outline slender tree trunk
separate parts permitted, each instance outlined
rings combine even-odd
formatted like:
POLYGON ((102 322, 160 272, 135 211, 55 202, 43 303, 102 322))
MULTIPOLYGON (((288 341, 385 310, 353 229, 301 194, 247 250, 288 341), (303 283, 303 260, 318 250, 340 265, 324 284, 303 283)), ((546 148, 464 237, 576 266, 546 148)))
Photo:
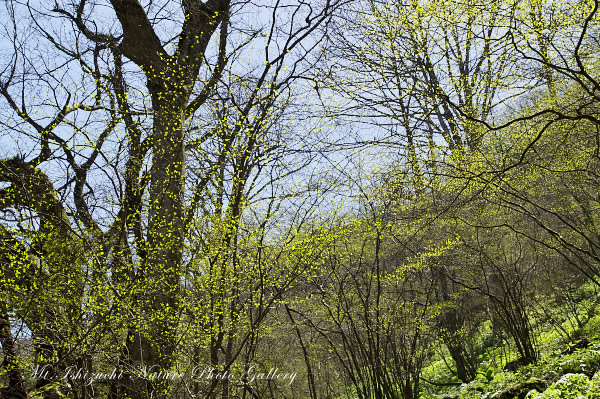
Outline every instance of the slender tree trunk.
MULTIPOLYGON (((476 375, 476 367, 473 361, 469 357, 462 340, 461 332, 464 322, 464 318, 460 315, 460 310, 452 306, 443 312, 440 322, 443 341, 456 365, 456 373, 458 378, 462 381, 466 383, 475 379, 476 375)), ((448 302, 452 301, 450 287, 448 287, 449 279, 446 270, 434 270, 440 285, 438 294, 444 302, 448 302)))

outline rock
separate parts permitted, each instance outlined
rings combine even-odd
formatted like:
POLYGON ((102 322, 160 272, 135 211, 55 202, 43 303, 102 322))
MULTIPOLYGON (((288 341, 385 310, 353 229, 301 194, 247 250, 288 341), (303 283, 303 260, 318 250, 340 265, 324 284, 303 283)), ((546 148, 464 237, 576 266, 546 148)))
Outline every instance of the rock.
POLYGON ((492 396, 491 399, 512 399, 516 398, 520 399, 524 399, 527 394, 532 390, 536 390, 542 392, 546 389, 547 383, 543 380, 536 378, 531 378, 529 380, 515 384, 492 396))
POLYGON ((503 368, 504 371, 509 371, 513 372, 517 371, 520 367, 524 365, 525 363, 522 358, 518 358, 520 359, 517 359, 507 363, 503 368))

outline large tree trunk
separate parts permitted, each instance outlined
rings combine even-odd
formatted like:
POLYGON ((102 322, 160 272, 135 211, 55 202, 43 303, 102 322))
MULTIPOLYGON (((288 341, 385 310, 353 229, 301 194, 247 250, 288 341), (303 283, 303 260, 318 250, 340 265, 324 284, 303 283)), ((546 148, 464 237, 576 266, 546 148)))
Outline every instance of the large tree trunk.
MULTIPOLYGON (((167 371, 173 366, 176 342, 177 316, 177 306, 185 231, 184 220, 184 125, 190 94, 198 77, 199 69, 204 60, 204 52, 217 27, 228 16, 229 0, 210 0, 206 2, 182 2, 186 17, 175 54, 168 54, 155 32, 143 6, 137 0, 110 0, 124 31, 117 51, 140 67, 146 75, 148 91, 152 98, 153 120, 151 181, 150 179, 148 226, 145 246, 137 249, 143 258, 136 276, 138 289, 133 294, 133 305, 139 317, 129 325, 124 362, 135 371, 125 383, 125 392, 133 399, 149 397, 170 397, 167 380, 152 381, 142 378, 136 378, 135 373, 151 367, 153 372, 167 371)), ((205 93, 192 102, 197 107, 206 99, 205 93)), ((222 43, 226 43, 226 30, 223 30, 222 43)), ((206 92, 210 91, 212 85, 207 85, 206 92)))
POLYGON ((180 274, 183 253, 184 231, 184 143, 183 124, 187 94, 177 93, 173 87, 171 92, 152 93, 155 112, 154 119, 153 157, 151 175, 148 239, 148 255, 144 266, 142 278, 149 290, 150 310, 150 326, 156 333, 156 339, 151 350, 153 360, 163 368, 170 368, 174 349, 174 330, 177 324, 176 299, 178 295, 180 274))
POLYGON ((476 370, 473 363, 469 358, 467 352, 462 343, 458 342, 453 343, 446 342, 446 345, 450 353, 450 354, 456 365, 457 376, 462 382, 467 383, 474 380, 476 376, 476 370))
MULTIPOLYGON (((162 90, 157 90, 152 93, 154 110, 153 153, 150 188, 149 222, 147 236, 147 256, 138 273, 138 278, 144 291, 139 293, 142 318, 148 324, 131 326, 127 344, 127 349, 130 365, 137 369, 152 368, 152 372, 167 371, 173 366, 176 340, 180 270, 182 262, 184 235, 184 142, 183 125, 187 95, 171 87, 167 87, 162 90)), ((149 381, 135 377, 126 383, 126 392, 130 397, 139 399, 169 392, 167 380, 149 381)))

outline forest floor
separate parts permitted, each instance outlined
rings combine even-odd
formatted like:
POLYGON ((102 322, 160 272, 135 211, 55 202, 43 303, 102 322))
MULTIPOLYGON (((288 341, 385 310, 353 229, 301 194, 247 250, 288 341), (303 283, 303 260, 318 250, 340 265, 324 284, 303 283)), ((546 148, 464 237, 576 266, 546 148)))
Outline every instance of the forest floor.
MULTIPOLYGON (((540 359, 534 364, 517 367, 507 367, 508 362, 514 365, 518 355, 509 341, 501 340, 502 344, 486 345, 486 339, 472 344, 476 354, 478 363, 477 378, 472 382, 460 384, 452 372, 452 360, 448 354, 441 353, 425 369, 423 375, 429 382, 424 382, 421 398, 432 399, 462 399, 470 398, 493 399, 541 399, 600 398, 600 297, 595 287, 585 286, 579 289, 571 301, 561 303, 541 301, 539 307, 546 310, 538 313, 533 323, 540 359)), ((492 337, 491 323, 485 323, 482 327, 492 337)), ((488 342, 494 342, 491 338, 488 342)))

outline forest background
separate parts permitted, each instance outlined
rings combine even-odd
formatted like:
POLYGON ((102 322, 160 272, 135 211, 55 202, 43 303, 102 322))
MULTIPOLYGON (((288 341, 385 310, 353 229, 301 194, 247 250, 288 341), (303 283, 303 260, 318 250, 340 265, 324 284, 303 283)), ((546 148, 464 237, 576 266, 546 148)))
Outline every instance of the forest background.
POLYGON ((1 345, 0 396, 8 398, 416 398, 434 394, 424 386, 443 387, 470 383, 505 364, 536 365, 542 358, 541 332, 546 324, 562 343, 571 342, 595 316, 596 302, 581 305, 582 294, 595 299, 600 282, 600 162, 599 3, 591 0, 393 1, 365 0, 206 0, 157 1, 119 0, 40 1, 6 0, 1 11, 0 72, 0 341, 1 345))

